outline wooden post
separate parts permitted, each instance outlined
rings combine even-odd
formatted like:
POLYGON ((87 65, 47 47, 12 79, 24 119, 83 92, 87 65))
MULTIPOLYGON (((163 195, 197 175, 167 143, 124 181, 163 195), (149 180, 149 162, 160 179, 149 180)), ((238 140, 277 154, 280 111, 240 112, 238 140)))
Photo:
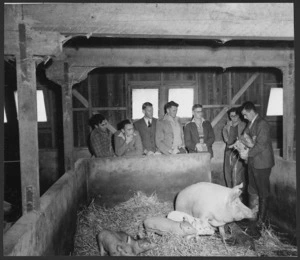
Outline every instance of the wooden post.
POLYGON ((293 57, 290 57, 289 64, 282 69, 283 75, 283 158, 286 160, 294 160, 293 156, 294 150, 294 137, 295 115, 295 95, 294 72, 294 64, 293 57))
POLYGON ((69 70, 68 63, 64 63, 63 69, 64 68, 63 74, 64 72, 64 81, 62 85, 62 101, 63 115, 64 149, 64 159, 65 171, 67 171, 74 168, 74 162, 73 149, 74 145, 73 140, 73 123, 72 100, 72 86, 69 79, 69 70))
POLYGON ((25 24, 19 24, 19 40, 20 54, 17 58, 16 62, 17 68, 17 82, 18 104, 18 111, 20 147, 20 159, 21 181, 22 205, 22 211, 23 215, 28 213, 33 210, 39 210, 40 206, 39 167, 38 133, 37 120, 37 109, 36 86, 36 73, 35 62, 33 57, 27 55, 26 34, 25 24))

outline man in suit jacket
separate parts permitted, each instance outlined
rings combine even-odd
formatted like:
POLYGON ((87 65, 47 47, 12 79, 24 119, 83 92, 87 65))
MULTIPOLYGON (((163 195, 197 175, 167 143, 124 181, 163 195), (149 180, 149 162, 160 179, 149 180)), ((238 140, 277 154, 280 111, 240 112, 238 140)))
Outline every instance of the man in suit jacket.
POLYGON ((161 153, 166 155, 182 153, 186 153, 184 146, 184 140, 182 127, 179 118, 175 115, 177 115, 177 110, 179 105, 173 101, 169 101, 165 106, 166 113, 163 118, 157 121, 156 132, 156 145, 161 153))
POLYGON ((191 121, 186 124, 184 130, 184 138, 186 147, 190 153, 200 152, 203 151, 208 151, 211 155, 211 159, 213 156, 212 144, 215 142, 215 137, 213 129, 210 122, 204 119, 203 116, 202 105, 196 103, 192 108, 193 113, 193 117, 191 121))
POLYGON ((258 229, 264 221, 265 223, 267 211, 267 201, 270 190, 270 183, 269 178, 271 173, 271 169, 274 165, 274 155, 270 133, 270 127, 266 120, 265 120, 259 116, 253 103, 248 101, 243 104, 242 111, 243 116, 249 121, 245 131, 252 139, 253 142, 249 142, 247 145, 249 148, 248 153, 240 155, 244 159, 248 159, 248 181, 249 207, 254 208, 257 201, 257 195, 259 200, 259 216, 258 227, 256 222, 252 222, 251 228, 249 230, 249 234, 257 238, 261 235, 260 234, 258 229))
POLYGON ((149 102, 145 102, 142 106, 142 110, 144 114, 144 117, 138 120, 134 123, 135 128, 140 134, 144 150, 144 154, 149 155, 153 154, 157 152, 155 141, 156 125, 157 119, 153 117, 153 105, 149 102))

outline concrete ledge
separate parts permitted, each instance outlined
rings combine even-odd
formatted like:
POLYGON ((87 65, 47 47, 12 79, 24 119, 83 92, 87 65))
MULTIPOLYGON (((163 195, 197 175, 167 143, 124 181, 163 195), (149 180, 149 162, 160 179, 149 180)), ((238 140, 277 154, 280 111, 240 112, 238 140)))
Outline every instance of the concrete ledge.
POLYGON ((3 247, 5 256, 32 256, 55 255, 68 255, 73 249, 73 241, 76 228, 76 222, 77 210, 81 202, 86 203, 87 186, 86 183, 86 168, 84 163, 80 163, 74 171, 70 171, 66 173, 41 197, 40 206, 40 210, 31 212, 21 217, 4 235, 4 243, 3 247))
POLYGON ((205 153, 172 155, 168 156, 164 155, 152 156, 103 158, 91 159, 88 160, 89 166, 89 192, 91 196, 97 195, 101 195, 102 202, 106 204, 110 204, 114 202, 124 201, 130 198, 134 192, 140 190, 149 195, 155 191, 159 199, 168 200, 173 200, 177 193, 182 189, 191 184, 202 181, 211 181, 210 156, 206 151, 205 153))

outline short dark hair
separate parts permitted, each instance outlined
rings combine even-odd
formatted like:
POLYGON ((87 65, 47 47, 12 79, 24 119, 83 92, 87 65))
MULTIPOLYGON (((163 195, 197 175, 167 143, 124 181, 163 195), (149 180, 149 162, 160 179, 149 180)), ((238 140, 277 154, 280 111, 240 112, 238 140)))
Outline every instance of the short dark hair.
POLYGON ((124 129, 127 124, 133 124, 133 123, 130 119, 126 119, 124 120, 119 123, 119 127, 120 129, 124 129))
POLYGON ((202 108, 204 107, 200 104, 194 104, 192 108, 192 112, 193 111, 197 108, 202 108))
POLYGON ((254 110, 252 111, 256 112, 256 108, 253 102, 249 101, 245 101, 247 102, 244 102, 242 106, 242 110, 245 110, 247 111, 254 110))
POLYGON ((173 106, 178 107, 179 106, 176 102, 172 101, 168 102, 165 106, 165 109, 171 108, 173 106))
POLYGON ((148 102, 145 102, 142 106, 142 110, 146 109, 146 107, 152 107, 153 106, 152 103, 148 102))
POLYGON ((107 119, 101 114, 96 114, 92 116, 89 120, 89 126, 93 129, 96 127, 94 126, 100 124, 105 120, 107 119))
POLYGON ((230 120, 230 113, 235 112, 237 116, 238 115, 240 118, 240 109, 236 107, 234 107, 230 108, 227 112, 227 114, 230 120))

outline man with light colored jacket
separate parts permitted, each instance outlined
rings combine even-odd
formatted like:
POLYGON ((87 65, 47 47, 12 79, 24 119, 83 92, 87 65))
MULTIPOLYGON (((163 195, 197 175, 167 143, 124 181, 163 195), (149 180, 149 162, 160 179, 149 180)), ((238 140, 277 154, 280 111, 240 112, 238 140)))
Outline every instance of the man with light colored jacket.
POLYGON ((183 130, 181 125, 180 120, 177 116, 178 105, 175 101, 171 101, 166 104, 165 109, 166 109, 166 113, 163 118, 157 121, 156 130, 156 146, 160 152, 166 155, 182 153, 186 153, 184 142, 183 130))

